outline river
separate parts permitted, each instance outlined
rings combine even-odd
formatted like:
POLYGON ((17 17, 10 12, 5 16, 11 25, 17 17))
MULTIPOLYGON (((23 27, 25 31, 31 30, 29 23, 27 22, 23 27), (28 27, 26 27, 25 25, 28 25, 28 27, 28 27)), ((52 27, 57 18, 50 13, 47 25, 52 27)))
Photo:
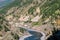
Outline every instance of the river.
POLYGON ((38 32, 34 30, 30 29, 29 29, 22 27, 24 29, 30 33, 29 35, 25 35, 19 38, 19 40, 45 40, 46 35, 45 37, 45 33, 41 32, 38 32))

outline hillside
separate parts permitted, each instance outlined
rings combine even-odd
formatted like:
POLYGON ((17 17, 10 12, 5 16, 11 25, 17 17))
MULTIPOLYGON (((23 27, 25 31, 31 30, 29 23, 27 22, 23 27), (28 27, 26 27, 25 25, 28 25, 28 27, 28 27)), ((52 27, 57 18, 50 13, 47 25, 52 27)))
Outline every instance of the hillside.
MULTIPOLYGON (((7 5, 0 8, 0 36, 4 37, 2 38, 3 40, 8 40, 8 39, 11 40, 11 36, 13 40, 18 40, 20 36, 25 35, 24 33, 26 33, 25 31, 27 31, 21 28, 19 26, 22 26, 22 27, 24 26, 24 27, 29 28, 36 30, 39 32, 41 31, 44 32, 46 35, 49 35, 52 34, 52 31, 54 31, 54 27, 55 29, 60 29, 60 0, 15 0, 9 4, 6 5, 7 5), (9 35, 7 37, 2 35, 4 35, 4 33, 7 35, 9 35), (3 39, 3 38, 5 38, 5 39, 3 39), (9 39, 10 36, 10 39, 9 39), (46 26, 44 27, 44 26, 46 26), (50 30, 48 31, 48 30, 50 30), (3 32, 5 32, 3 33, 3 32), (12 35, 14 35, 12 36, 12 35), (47 25, 48 25, 48 26, 47 25), (51 26, 51 27, 50 27, 51 26)), ((28 32, 27 32, 28 33, 28 32)))

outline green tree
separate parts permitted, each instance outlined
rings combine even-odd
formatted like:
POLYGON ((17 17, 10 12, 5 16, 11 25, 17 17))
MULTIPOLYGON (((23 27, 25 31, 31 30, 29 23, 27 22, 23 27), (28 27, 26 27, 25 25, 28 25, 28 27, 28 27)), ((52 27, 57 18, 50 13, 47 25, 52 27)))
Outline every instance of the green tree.
POLYGON ((41 11, 43 15, 42 19, 43 18, 44 19, 45 18, 49 18, 51 15, 51 20, 50 20, 52 23, 53 19, 55 19, 59 14, 60 16, 59 12, 58 15, 54 12, 59 9, 60 9, 60 1, 59 3, 60 0, 54 0, 49 3, 47 0, 47 3, 46 3, 41 7, 41 11))

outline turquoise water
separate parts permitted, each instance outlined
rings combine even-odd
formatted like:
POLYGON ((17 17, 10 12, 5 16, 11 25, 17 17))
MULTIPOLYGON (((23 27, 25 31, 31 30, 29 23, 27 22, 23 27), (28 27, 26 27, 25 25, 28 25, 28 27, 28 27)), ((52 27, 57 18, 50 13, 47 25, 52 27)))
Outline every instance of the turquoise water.
POLYGON ((0 0, 0 7, 6 6, 8 4, 14 1, 12 0, 0 0))

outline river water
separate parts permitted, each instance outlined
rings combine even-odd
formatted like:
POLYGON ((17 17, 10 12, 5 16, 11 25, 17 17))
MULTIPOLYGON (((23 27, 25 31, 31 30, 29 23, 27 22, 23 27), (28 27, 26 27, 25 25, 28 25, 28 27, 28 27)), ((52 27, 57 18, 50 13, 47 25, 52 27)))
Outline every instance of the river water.
POLYGON ((14 1, 15 0, 0 0, 0 7, 6 6, 8 4, 14 1))
POLYGON ((30 33, 29 34, 29 35, 26 35, 19 38, 19 40, 45 40, 45 33, 41 32, 38 32, 34 30, 25 28, 26 27, 21 27, 30 33), (29 36, 30 34, 32 36, 29 36))

